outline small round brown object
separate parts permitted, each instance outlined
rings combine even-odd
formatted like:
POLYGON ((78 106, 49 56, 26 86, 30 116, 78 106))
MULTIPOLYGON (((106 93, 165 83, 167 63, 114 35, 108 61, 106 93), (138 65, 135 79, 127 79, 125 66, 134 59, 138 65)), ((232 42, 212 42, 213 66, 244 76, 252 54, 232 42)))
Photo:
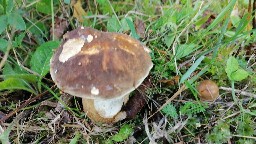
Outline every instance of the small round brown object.
POLYGON ((214 101, 219 95, 219 89, 216 83, 210 80, 205 80, 201 82, 200 83, 197 88, 197 91, 198 89, 200 99, 204 101, 214 101))

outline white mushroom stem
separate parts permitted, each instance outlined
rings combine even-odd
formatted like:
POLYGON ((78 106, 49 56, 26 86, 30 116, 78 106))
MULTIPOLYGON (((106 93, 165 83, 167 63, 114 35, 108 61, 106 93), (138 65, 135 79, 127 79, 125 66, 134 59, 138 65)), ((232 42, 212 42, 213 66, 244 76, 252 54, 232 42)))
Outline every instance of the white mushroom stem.
POLYGON ((119 112, 120 112, 121 109, 124 103, 126 103, 127 100, 129 95, 126 95, 126 96, 119 98, 107 99, 109 100, 104 99, 94 100, 94 105, 95 109, 101 117, 106 118, 112 118, 119 112))

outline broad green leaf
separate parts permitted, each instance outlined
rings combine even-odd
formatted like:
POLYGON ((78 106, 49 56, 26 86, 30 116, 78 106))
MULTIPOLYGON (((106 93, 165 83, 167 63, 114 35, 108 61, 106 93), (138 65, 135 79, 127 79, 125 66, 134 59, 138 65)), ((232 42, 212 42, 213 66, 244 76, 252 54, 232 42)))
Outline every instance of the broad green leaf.
POLYGON ((14 3, 13 0, 6 0, 7 2, 6 11, 7 13, 11 13, 14 7, 14 3))
POLYGON ((4 14, 4 8, 2 4, 0 4, 0 15, 4 14))
POLYGON ((240 81, 248 77, 249 73, 248 75, 248 72, 242 69, 238 69, 238 70, 232 73, 231 76, 231 80, 238 81, 240 81))
POLYGON ((7 24, 8 24, 7 20, 7 16, 6 15, 2 15, 1 17, 0 15, 0 34, 7 28, 7 24))
POLYGON ((172 45, 175 38, 175 34, 174 33, 170 33, 164 36, 164 42, 168 48, 172 45))
POLYGON ((30 63, 31 67, 31 71, 32 70, 36 72, 42 76, 45 76, 49 71, 50 67, 49 62, 50 64, 50 59, 52 55, 53 51, 53 49, 57 48, 59 45, 59 41, 50 41, 41 45, 41 46, 37 48, 35 52, 32 56, 30 63))
POLYGON ((7 40, 0 38, 0 51, 1 51, 5 53, 7 48, 8 42, 7 40))
POLYGON ((36 75, 30 74, 9 74, 5 75, 2 75, 2 77, 6 80, 12 78, 22 79, 30 83, 33 83, 37 82, 38 78, 36 75))
POLYGON ((237 59, 235 57, 231 56, 227 61, 226 69, 225 70, 227 74, 227 76, 228 76, 230 80, 232 80, 231 75, 232 73, 238 70, 239 66, 237 59))
POLYGON ((176 54, 177 59, 183 58, 184 57, 188 55, 194 51, 198 49, 198 48, 195 44, 191 43, 192 44, 187 44, 179 45, 181 46, 177 47, 176 54))
POLYGON ((0 83, 0 91, 5 90, 15 90, 19 89, 21 90, 25 90, 32 93, 36 93, 25 80, 17 78, 10 78, 5 80, 1 82, 0 83))
POLYGON ((195 71, 198 66, 202 61, 205 57, 206 56, 202 56, 198 58, 195 62, 187 71, 181 78, 180 83, 183 83, 188 77, 189 79, 189 77, 192 73, 193 72, 195 71))
POLYGON ((121 26, 115 16, 112 16, 109 20, 108 18, 107 27, 108 31, 111 32, 118 32, 121 28, 121 26))
POLYGON ((8 15, 8 23, 13 27, 19 30, 24 30, 26 29, 26 25, 21 15, 16 11, 13 12, 8 15))
POLYGON ((112 140, 116 142, 121 142, 127 139, 133 131, 133 129, 131 125, 126 124, 124 125, 123 125, 118 133, 112 137, 112 140))
POLYGON ((49 14, 50 16, 51 12, 51 0, 43 0, 39 1, 36 5, 36 9, 37 11, 45 14, 49 14))

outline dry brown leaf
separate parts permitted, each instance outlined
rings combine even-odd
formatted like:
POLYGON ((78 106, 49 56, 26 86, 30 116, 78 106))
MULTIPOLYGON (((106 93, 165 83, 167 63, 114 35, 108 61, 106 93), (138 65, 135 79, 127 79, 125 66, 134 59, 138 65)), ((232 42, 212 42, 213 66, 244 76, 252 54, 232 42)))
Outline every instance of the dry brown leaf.
POLYGON ((52 36, 54 36, 54 39, 61 39, 64 33, 68 27, 68 23, 67 19, 56 17, 55 19, 54 30, 52 27, 50 30, 52 36))
POLYGON ((81 0, 78 0, 73 6, 74 10, 73 17, 74 15, 75 19, 76 17, 79 22, 84 22, 84 18, 83 17, 87 15, 83 8, 82 9, 82 5, 81 0))
POLYGON ((160 83, 163 83, 167 85, 168 86, 173 86, 179 83, 180 76, 178 75, 175 76, 170 79, 164 80, 159 80, 160 83))
POLYGON ((142 39, 143 38, 145 37, 145 28, 146 30, 145 26, 146 27, 144 22, 140 19, 136 19, 135 21, 135 25, 136 31, 142 39))

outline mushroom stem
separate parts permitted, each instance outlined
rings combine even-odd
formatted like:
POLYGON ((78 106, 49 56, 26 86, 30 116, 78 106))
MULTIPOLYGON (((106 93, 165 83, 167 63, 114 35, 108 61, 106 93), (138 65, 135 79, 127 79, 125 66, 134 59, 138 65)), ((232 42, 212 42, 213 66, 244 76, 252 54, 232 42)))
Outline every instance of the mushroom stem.
POLYGON ((87 116, 95 122, 108 123, 113 123, 115 120, 116 122, 115 117, 120 111, 123 105, 124 104, 128 101, 129 97, 129 93, 128 95, 126 95, 121 98, 117 98, 105 100, 101 99, 102 100, 97 100, 82 98, 83 108, 87 116))
POLYGON ((101 117, 108 118, 113 118, 121 109, 125 101, 126 97, 128 97, 128 95, 125 96, 120 98, 106 99, 95 99, 94 102, 94 106, 96 110, 101 117))

